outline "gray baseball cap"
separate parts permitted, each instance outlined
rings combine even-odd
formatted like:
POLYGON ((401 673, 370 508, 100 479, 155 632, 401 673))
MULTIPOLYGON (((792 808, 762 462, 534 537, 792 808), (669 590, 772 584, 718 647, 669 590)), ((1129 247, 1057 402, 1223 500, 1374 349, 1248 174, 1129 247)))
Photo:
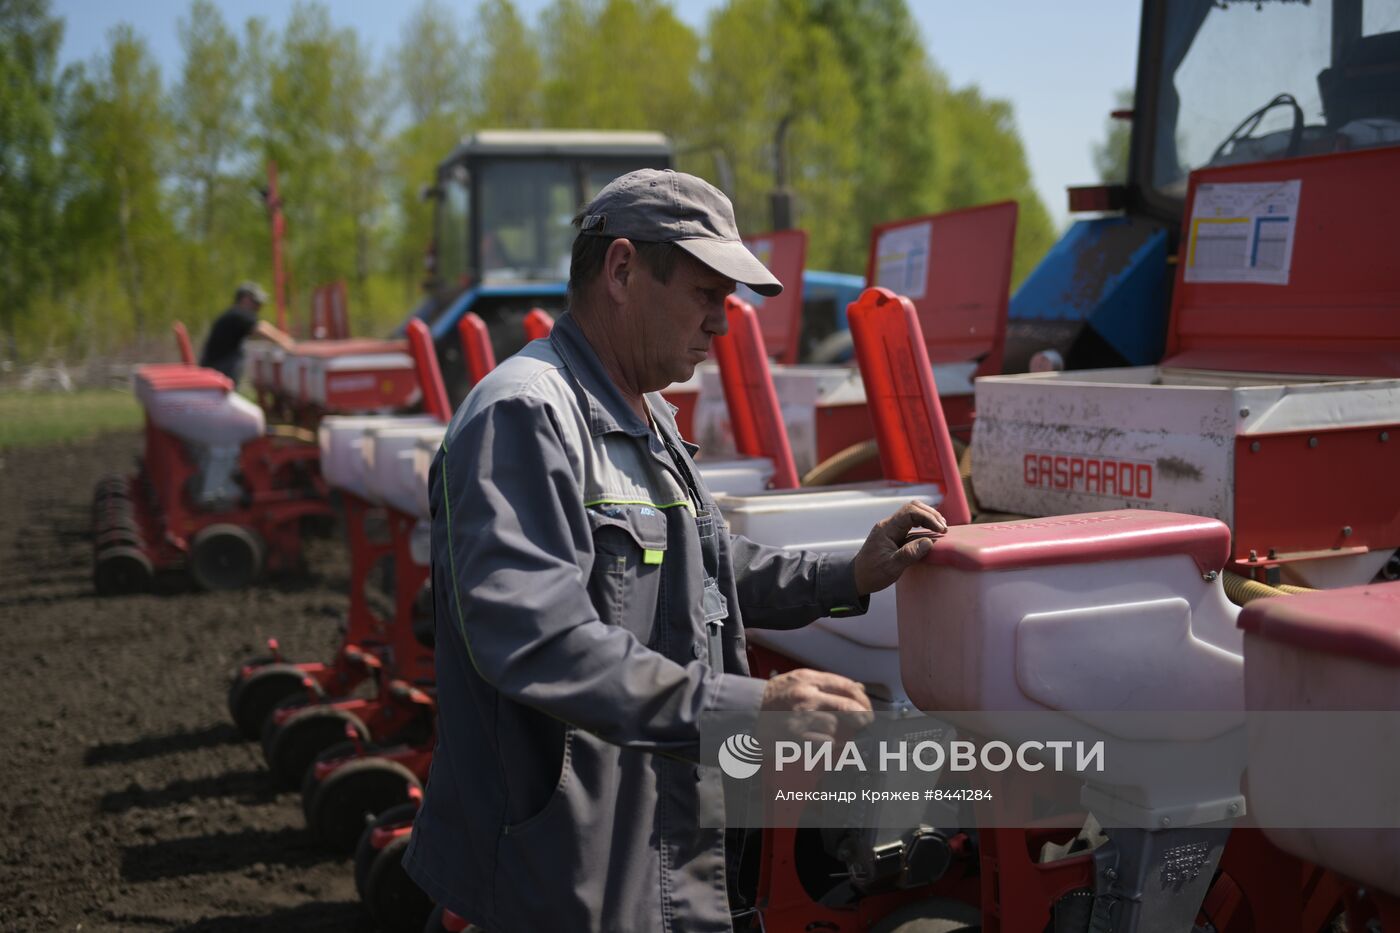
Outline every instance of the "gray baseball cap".
POLYGON ((235 295, 247 294, 251 296, 259 305, 266 304, 268 300, 268 295, 258 283, 251 281, 244 281, 237 286, 235 295))
POLYGON ((696 176, 669 170, 643 169, 621 176, 605 186, 585 209, 580 222, 580 236, 602 236, 652 242, 672 242, 705 265, 766 297, 779 295, 783 285, 744 245, 738 232, 730 200, 721 191, 696 176))

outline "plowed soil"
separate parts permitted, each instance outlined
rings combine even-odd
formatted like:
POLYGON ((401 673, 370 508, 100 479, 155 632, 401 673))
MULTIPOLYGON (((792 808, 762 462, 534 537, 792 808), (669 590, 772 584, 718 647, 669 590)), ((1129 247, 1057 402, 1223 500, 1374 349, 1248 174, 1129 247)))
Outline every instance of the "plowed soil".
POLYGON ((231 595, 174 590, 159 595, 98 599, 92 589, 91 495, 97 479, 113 471, 134 471, 140 440, 134 432, 83 443, 0 453, 0 828, 0 930, 370 931, 356 898, 349 863, 318 850, 305 833, 299 794, 275 790, 256 743, 242 742, 229 721, 224 699, 230 671, 275 634, 291 659, 329 659, 346 603, 348 560, 340 533, 307 541, 309 573, 231 595))

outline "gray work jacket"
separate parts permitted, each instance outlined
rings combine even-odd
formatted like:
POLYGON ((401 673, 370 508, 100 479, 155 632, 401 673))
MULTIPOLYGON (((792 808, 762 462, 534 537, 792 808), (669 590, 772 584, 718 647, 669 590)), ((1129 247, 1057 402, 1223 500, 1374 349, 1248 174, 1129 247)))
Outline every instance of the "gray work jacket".
POLYGON ((722 822, 722 785, 718 769, 698 766, 700 715, 711 710, 757 711, 765 685, 747 675, 744 625, 790 629, 829 614, 863 612, 850 558, 783 551, 729 535, 660 395, 646 398, 659 431, 666 432, 696 478, 704 509, 719 523, 718 583, 728 613, 723 626, 723 671, 711 669, 701 594, 705 574, 692 499, 667 450, 619 394, 570 314, 563 315, 549 338, 535 341, 483 379, 456 414, 431 469, 432 574, 437 633, 438 743, 425 796, 404 864, 430 897, 492 933, 730 931, 722 830, 699 828, 702 813, 722 822))

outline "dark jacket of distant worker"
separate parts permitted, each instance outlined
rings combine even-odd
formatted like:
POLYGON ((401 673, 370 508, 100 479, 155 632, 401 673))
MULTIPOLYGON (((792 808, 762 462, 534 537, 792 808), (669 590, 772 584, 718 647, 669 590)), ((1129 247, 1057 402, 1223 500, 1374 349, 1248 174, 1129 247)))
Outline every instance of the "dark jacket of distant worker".
POLYGON ((219 371, 230 378, 235 384, 239 381, 244 363, 243 343, 252 332, 273 341, 285 349, 292 345, 291 337, 269 323, 259 320, 258 311, 267 299, 266 293, 254 282, 244 282, 237 287, 232 305, 216 318, 203 345, 199 365, 219 371))
POLYGON ((747 676, 744 626, 792 628, 826 615, 863 613, 870 593, 888 586, 930 546, 905 539, 916 524, 940 531, 947 526, 933 508, 913 502, 875 527, 856 558, 785 551, 730 534, 659 389, 688 378, 726 327, 724 300, 738 281, 771 296, 782 286, 741 244, 727 197, 697 177, 644 169, 612 181, 579 216, 570 276, 570 306, 548 338, 533 342, 480 382, 456 414, 431 469, 432 577, 437 630, 438 746, 404 866, 430 897, 490 933, 731 931, 723 829, 723 820, 721 775, 699 764, 701 714, 710 711, 869 711, 862 685, 833 674, 801 669, 764 681, 747 676))

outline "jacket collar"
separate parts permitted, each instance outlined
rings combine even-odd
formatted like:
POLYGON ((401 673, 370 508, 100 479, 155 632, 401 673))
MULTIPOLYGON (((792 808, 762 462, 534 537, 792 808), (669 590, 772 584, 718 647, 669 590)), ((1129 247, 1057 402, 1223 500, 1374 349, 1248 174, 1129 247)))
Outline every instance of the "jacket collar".
POLYGON ((571 312, 566 311, 555 323, 549 338, 578 387, 587 411, 591 435, 595 436, 612 432, 620 432, 637 437, 644 437, 650 433, 648 427, 626 401, 605 370, 595 351, 589 343, 571 312))

